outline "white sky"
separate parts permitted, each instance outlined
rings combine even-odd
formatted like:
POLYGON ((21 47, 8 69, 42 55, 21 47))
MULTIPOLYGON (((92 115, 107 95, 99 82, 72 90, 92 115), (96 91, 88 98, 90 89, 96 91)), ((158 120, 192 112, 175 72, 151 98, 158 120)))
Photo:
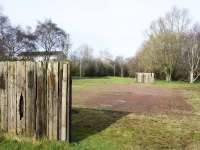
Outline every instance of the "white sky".
POLYGON ((50 19, 63 29, 71 34, 72 42, 72 49, 75 49, 82 44, 87 44, 94 48, 96 54, 98 51, 108 49, 114 56, 121 55, 127 57, 133 56, 140 46, 145 38, 144 33, 149 26, 152 20, 154 20, 163 15, 174 6, 181 8, 187 8, 195 21, 200 21, 200 1, 196 0, 0 0, 0 5, 3 9, 3 13, 9 17, 13 24, 18 25, 34 27, 38 21, 42 21, 45 19, 50 19))

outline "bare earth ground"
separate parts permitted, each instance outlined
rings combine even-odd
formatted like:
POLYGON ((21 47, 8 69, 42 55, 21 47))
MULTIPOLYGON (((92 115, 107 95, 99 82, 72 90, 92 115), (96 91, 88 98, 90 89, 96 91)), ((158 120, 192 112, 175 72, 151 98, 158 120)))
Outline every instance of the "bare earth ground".
POLYGON ((108 86, 108 85, 104 86, 88 88, 83 90, 77 91, 73 94, 73 105, 77 106, 76 105, 84 107, 93 108, 107 109, 111 110, 120 111, 132 112, 141 114, 152 113, 157 113, 161 114, 163 113, 186 112, 192 112, 192 106, 185 102, 183 95, 184 90, 179 90, 164 88, 154 87, 150 86, 146 86, 142 85, 112 85, 108 86))

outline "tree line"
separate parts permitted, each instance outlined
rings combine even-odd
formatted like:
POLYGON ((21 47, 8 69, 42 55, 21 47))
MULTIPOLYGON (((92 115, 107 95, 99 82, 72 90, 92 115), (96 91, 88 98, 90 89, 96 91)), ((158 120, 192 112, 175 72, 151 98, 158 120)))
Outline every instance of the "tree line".
POLYGON ((166 79, 166 81, 177 80, 189 80, 191 84, 198 79, 200 75, 200 27, 199 23, 192 23, 192 20, 188 13, 187 9, 179 9, 174 7, 164 16, 159 18, 151 23, 150 27, 147 31, 147 39, 143 43, 141 47, 134 58, 132 58, 134 70, 144 72, 154 72, 157 78, 162 79, 166 79))
POLYGON ((92 55, 92 48, 88 47, 88 45, 83 45, 77 50, 73 52, 71 56, 73 71, 74 75, 87 76, 103 76, 107 75, 118 76, 125 76, 134 77, 137 72, 154 72, 157 79, 165 79, 166 81, 177 80, 188 80, 192 83, 200 78, 200 27, 199 23, 192 23, 192 20, 187 10, 174 7, 167 13, 163 16, 152 22, 149 28, 146 32, 146 39, 137 53, 134 57, 126 58, 120 57, 113 58, 109 52, 104 51, 103 55, 99 55, 101 56, 95 59, 92 55))
POLYGON ((92 76, 110 76, 133 77, 135 76, 136 72, 154 72, 157 79, 164 79, 168 81, 175 80, 188 80, 192 83, 200 78, 200 27, 199 23, 193 23, 186 9, 179 9, 175 7, 163 16, 152 22, 149 28, 146 32, 146 38, 134 57, 124 58, 120 56, 114 57, 106 50, 100 51, 99 56, 95 56, 93 48, 86 44, 82 45, 75 50, 68 52, 71 46, 70 35, 50 20, 46 20, 42 22, 38 22, 34 30, 30 28, 23 29, 21 26, 13 26, 7 16, 0 14, 0 59, 8 59, 16 58, 19 53, 23 51, 44 51, 48 52, 53 51, 62 50, 71 61, 72 71, 72 75, 81 77, 92 76))
POLYGON ((70 58, 72 65, 72 74, 75 76, 85 77, 90 76, 90 77, 101 76, 122 76, 120 77, 128 76, 126 61, 123 57, 119 56, 118 56, 114 58, 107 50, 103 50, 99 52, 99 56, 97 56, 95 57, 93 53, 94 52, 93 48, 86 44, 83 44, 78 48, 70 53, 70 58))

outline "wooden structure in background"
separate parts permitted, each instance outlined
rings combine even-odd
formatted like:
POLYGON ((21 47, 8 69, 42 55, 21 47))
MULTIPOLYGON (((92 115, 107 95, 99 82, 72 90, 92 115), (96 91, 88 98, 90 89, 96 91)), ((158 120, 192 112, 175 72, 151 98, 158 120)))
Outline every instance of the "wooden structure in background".
POLYGON ((50 51, 46 52, 42 51, 34 51, 32 52, 22 52, 18 55, 18 59, 23 60, 33 60, 37 61, 38 60, 42 61, 47 60, 56 60, 63 61, 67 60, 67 56, 65 55, 63 51, 50 51))
POLYGON ((153 83, 154 81, 154 73, 136 73, 136 81, 139 83, 153 83))
POLYGON ((23 61, 4 61, 0 63, 0 104, 1 128, 6 131, 10 133, 23 135, 40 138, 41 137, 47 137, 48 139, 61 140, 65 140, 70 141, 71 113, 71 83, 70 66, 68 61, 51 61, 45 62, 23 61))

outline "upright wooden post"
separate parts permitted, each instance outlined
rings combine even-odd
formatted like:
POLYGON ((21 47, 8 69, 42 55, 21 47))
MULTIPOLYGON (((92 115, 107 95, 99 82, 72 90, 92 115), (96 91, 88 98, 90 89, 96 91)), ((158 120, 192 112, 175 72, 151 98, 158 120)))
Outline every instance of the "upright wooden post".
POLYGON ((12 133, 16 133, 16 125, 17 127, 16 122, 17 122, 16 117, 17 119, 16 114, 17 111, 16 102, 17 104, 16 99, 16 62, 8 62, 8 131, 12 133))
POLYGON ((35 131, 36 125, 35 120, 36 122, 36 90, 37 92, 36 85, 36 67, 35 62, 27 61, 26 64, 26 115, 26 135, 29 136, 35 136, 35 131))
POLYGON ((72 99, 72 83, 71 74, 70 65, 69 62, 67 66, 69 67, 67 68, 68 74, 68 86, 67 84, 68 92, 67 107, 67 141, 70 142, 71 138, 71 121, 72 123, 71 117, 71 113, 72 99))
POLYGON ((46 130, 47 132, 46 125, 46 113, 47 115, 46 106, 46 63, 44 62, 37 62, 37 91, 36 108, 36 136, 37 138, 46 136, 46 130))
POLYGON ((7 100, 8 101, 7 97, 8 83, 8 65, 7 63, 9 62, 0 62, 0 100, 1 108, 0 106, 1 114, 1 128, 6 131, 8 130, 8 104, 7 100))
POLYGON ((67 117, 66 119, 67 113, 67 80, 68 76, 67 69, 67 64, 63 64, 63 74, 62 89, 62 98, 61 113, 62 111, 61 116, 61 140, 65 140, 67 139, 66 135, 67 137, 67 127, 66 129, 67 123, 67 117))
POLYGON ((58 67, 59 65, 58 73, 59 79, 58 83, 59 81, 58 86, 58 138, 60 141, 61 137, 61 123, 62 117, 61 119, 62 115, 62 89, 63 75, 63 62, 59 62, 58 67))
POLYGON ((49 62, 47 66, 48 66, 47 73, 47 107, 47 111, 48 119, 47 117, 48 123, 47 122, 48 129, 48 133, 49 139, 56 139, 58 138, 58 134, 57 130, 58 126, 58 92, 58 62, 49 62))
POLYGON ((26 97, 25 91, 26 87, 26 69, 25 62, 21 61, 19 61, 15 64, 17 64, 16 81, 16 96, 17 106, 16 104, 17 110, 17 124, 16 122, 17 126, 17 134, 20 134, 24 133, 25 129, 25 113, 26 97))

